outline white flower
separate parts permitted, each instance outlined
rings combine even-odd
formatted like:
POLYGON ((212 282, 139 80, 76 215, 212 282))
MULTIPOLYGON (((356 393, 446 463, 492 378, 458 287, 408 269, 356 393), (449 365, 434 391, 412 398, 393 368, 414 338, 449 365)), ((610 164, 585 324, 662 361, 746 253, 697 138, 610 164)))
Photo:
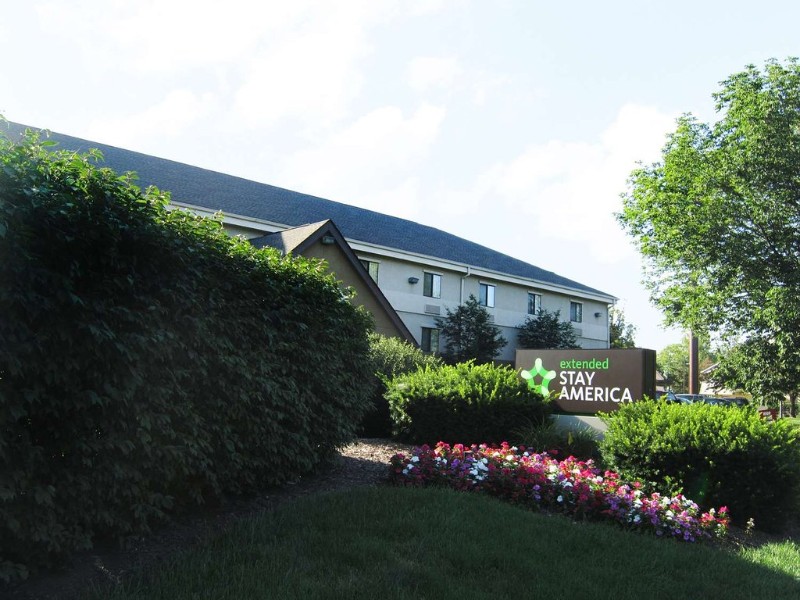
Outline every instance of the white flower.
POLYGON ((419 462, 419 458, 418 456, 414 456, 411 458, 411 462, 415 463, 419 462))
POLYGON ((573 487, 573 484, 569 481, 567 481, 563 483, 563 487, 565 488, 569 488, 573 487))
POLYGON ((562 503, 563 501, 563 496, 561 495, 560 494, 557 498, 557 502, 562 503))

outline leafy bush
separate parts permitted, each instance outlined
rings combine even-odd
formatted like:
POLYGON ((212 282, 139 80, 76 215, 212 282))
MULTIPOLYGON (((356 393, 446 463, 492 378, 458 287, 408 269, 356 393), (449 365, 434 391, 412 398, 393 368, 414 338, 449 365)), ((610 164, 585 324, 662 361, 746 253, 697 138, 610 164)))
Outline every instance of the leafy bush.
POLYGON ((482 306, 474 295, 470 295, 466 302, 453 311, 446 307, 446 317, 436 319, 436 323, 445 339, 445 349, 443 356, 448 363, 455 364, 472 360, 479 364, 490 363, 498 355, 508 342, 501 334, 500 328, 492 324, 489 312, 482 306))
POLYGON ((683 405, 651 401, 645 401, 620 406, 619 410, 601 417, 609 425, 600 449, 607 468, 617 471, 625 478, 639 480, 653 488, 660 487, 672 493, 682 491, 704 506, 727 505, 735 522, 741 525, 753 517, 757 526, 768 530, 780 528, 792 511, 800 485, 800 434, 784 422, 771 423, 761 419, 754 410, 722 407, 703 404, 683 405))
POLYGON ((575 331, 570 322, 560 320, 560 311, 550 312, 544 309, 540 309, 535 316, 527 316, 525 322, 519 326, 517 344, 518 348, 527 349, 527 348, 542 349, 578 348, 575 331))
POLYGON ((573 430, 559 428, 553 421, 548 420, 543 423, 528 423, 516 429, 512 438, 516 443, 536 452, 546 452, 551 455, 561 457, 573 456, 585 460, 595 460, 600 458, 598 436, 590 427, 584 427, 573 430))
POLYGON ((507 440, 520 422, 543 423, 550 411, 550 403, 528 387, 515 370, 507 366, 497 366, 490 364, 477 365, 468 362, 459 364, 425 368, 396 377, 388 383, 386 396, 394 425, 394 434, 400 438, 413 443, 463 440, 467 443, 497 443, 507 440))
POLYGON ((369 337, 370 347, 369 354, 375 374, 375 390, 372 396, 372 408, 365 416, 361 424, 360 435, 367 437, 387 437, 391 436, 392 422, 389 411, 389 406, 385 397, 386 389, 386 382, 398 375, 416 370, 427 366, 432 367, 440 366, 443 362, 438 357, 423 352, 418 348, 404 340, 392 337, 387 337, 377 333, 371 333, 369 337))
POLYGON ((48 565, 76 548, 88 548, 97 536, 123 537, 143 530, 181 507, 281 482, 317 467, 336 447, 349 442, 369 401, 368 316, 353 306, 318 261, 286 258, 227 236, 219 223, 167 208, 168 195, 155 189, 139 190, 131 178, 94 165, 99 156, 49 151, 30 133, 19 144, 0 138, 0 363, 0 579, 24 574, 28 567, 48 565))

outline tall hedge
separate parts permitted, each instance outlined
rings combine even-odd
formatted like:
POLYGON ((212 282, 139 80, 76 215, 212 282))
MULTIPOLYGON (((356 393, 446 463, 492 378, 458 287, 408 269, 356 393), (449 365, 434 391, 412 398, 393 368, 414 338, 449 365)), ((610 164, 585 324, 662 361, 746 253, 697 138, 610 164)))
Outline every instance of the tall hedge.
POLYGON ((0 533, 0 579, 24 575, 29 567, 48 565, 73 549, 89 547, 97 536, 123 536, 140 531, 179 508, 274 484, 313 470, 333 449, 350 441, 369 402, 368 315, 353 306, 321 262, 285 257, 227 236, 219 223, 167 208, 168 195, 156 189, 139 190, 131 177, 97 167, 98 154, 59 153, 30 133, 18 143, 0 137, 0 533))
POLYGON ((471 362, 423 368, 397 376, 388 383, 386 395, 394 424, 393 433, 401 439, 414 443, 434 444, 440 441, 451 443, 499 443, 512 438, 522 423, 543 424, 550 412, 550 403, 531 389, 511 367, 488 364, 477 365, 471 362))
POLYGON ((800 434, 786 421, 773 423, 763 420, 755 410, 702 404, 684 405, 652 401, 621 405, 619 410, 602 417, 608 426, 600 446, 605 466, 632 480, 640 480, 655 491, 674 493, 682 492, 705 508, 727 505, 734 522, 741 526, 752 517, 757 527, 769 530, 780 529, 790 515, 795 514, 800 491, 800 434))
POLYGON ((373 332, 369 337, 370 343, 370 356, 375 374, 374 379, 375 388, 372 394, 372 406, 363 419, 360 430, 360 434, 365 437, 374 437, 385 438, 392 436, 392 422, 388 402, 385 397, 388 382, 394 377, 426 366, 435 367, 443 364, 440 358, 432 354, 426 354, 417 347, 399 338, 389 337, 373 332))

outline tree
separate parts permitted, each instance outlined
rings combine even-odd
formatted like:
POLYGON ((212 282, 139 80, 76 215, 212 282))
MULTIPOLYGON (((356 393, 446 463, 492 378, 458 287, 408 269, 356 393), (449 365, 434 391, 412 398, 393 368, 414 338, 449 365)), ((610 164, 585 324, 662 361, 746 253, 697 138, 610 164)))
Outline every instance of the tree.
POLYGON ((550 312, 541 308, 536 315, 527 317, 524 323, 519 326, 518 341, 518 348, 548 349, 571 348, 578 348, 575 333, 571 323, 560 320, 560 311, 550 312))
POLYGON ((797 399, 800 392, 798 385, 800 374, 781 368, 763 368, 764 365, 779 364, 778 349, 774 343, 756 338, 751 338, 744 342, 728 347, 720 354, 718 363, 711 376, 712 382, 716 385, 733 389, 741 389, 751 394, 755 401, 761 405, 783 408, 785 400, 788 396, 790 413, 797 416, 797 399))
MULTIPOLYGON (((665 313, 667 323, 715 334, 725 342, 771 344, 771 352, 756 354, 775 361, 758 365, 761 370, 779 370, 786 374, 800 373, 800 235, 800 69, 796 58, 781 64, 771 59, 761 71, 752 65, 725 80, 715 98, 719 121, 704 125, 688 114, 678 119, 676 131, 670 135, 659 162, 636 169, 631 176, 618 221, 635 240, 645 262, 645 278, 653 300, 665 313)), ((797 388, 798 381, 780 378, 786 393, 797 388)))
POLYGON ((446 309, 447 317, 435 320, 446 340, 445 349, 443 356, 449 363, 457 363, 473 360, 478 364, 491 362, 507 344, 507 340, 502 336, 500 330, 490 322, 490 316, 484 307, 480 306, 474 295, 470 295, 469 299, 454 311, 446 309))
POLYGON ((624 314, 622 310, 613 306, 609 312, 609 333, 610 347, 624 349, 635 348, 636 344, 634 339, 636 327, 626 322, 624 314))
MULTIPOLYGON (((663 376, 668 387, 678 393, 688 392, 689 386, 689 339, 687 334, 681 343, 672 344, 667 346, 657 353, 657 369, 663 376)), ((714 364, 716 356, 710 349, 710 344, 708 336, 698 336, 698 360, 700 369, 704 369, 714 364)))

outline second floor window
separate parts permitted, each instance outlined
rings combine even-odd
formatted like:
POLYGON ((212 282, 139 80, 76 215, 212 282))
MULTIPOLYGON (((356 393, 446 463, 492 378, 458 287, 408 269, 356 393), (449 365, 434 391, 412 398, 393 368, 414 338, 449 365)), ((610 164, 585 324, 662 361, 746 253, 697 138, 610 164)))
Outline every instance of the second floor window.
POLYGON ((578 322, 578 323, 582 322, 582 304, 578 302, 570 302, 570 321, 573 322, 578 322))
POLYGON ((538 315, 541 310, 541 295, 536 293, 528 292, 528 306, 527 310, 528 314, 533 315, 538 315))
POLYGON ((379 263, 377 262, 361 259, 360 262, 365 268, 368 272, 371 278, 377 283, 378 281, 379 263))
POLYGON ((441 275, 425 272, 424 276, 423 295, 432 298, 441 298, 441 281, 442 277, 441 275))
POLYGON ((495 307, 495 286, 493 285, 481 283, 479 290, 479 305, 486 307, 495 307))

